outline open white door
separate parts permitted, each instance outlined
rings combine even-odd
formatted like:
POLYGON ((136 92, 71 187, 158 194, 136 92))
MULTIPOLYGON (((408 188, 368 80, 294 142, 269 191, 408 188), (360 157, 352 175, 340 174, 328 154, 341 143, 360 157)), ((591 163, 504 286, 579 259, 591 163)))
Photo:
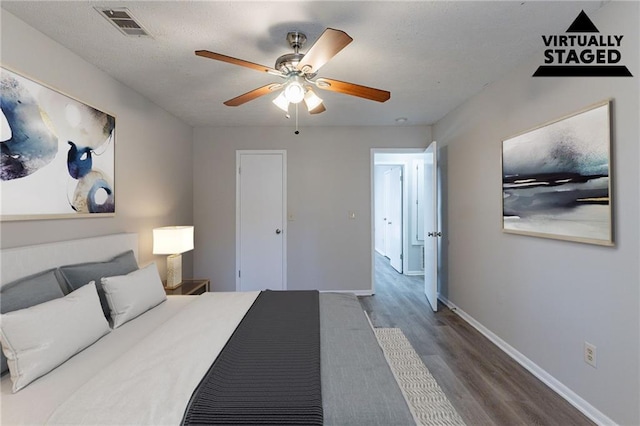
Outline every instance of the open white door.
POLYGON ((424 263, 425 268, 424 275, 425 294, 434 312, 437 312, 438 258, 438 238, 442 235, 438 228, 438 205, 437 190, 438 186, 437 177, 437 145, 434 140, 426 150, 424 156, 424 263))

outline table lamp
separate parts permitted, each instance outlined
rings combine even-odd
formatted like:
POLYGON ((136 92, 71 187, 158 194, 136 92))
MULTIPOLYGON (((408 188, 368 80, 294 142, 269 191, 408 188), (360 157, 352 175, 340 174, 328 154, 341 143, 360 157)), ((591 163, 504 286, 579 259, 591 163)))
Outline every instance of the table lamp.
POLYGON ((169 255, 167 258, 167 288, 173 288, 179 285, 182 281, 182 253, 193 250, 194 246, 194 226, 169 226, 153 229, 153 254, 165 254, 169 255))

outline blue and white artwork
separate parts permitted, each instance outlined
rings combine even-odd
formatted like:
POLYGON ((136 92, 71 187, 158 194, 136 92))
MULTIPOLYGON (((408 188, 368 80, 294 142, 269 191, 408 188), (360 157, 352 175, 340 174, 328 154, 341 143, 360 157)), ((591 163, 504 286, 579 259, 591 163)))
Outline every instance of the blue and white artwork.
POLYGON ((0 141, 1 151, 0 174, 0 217, 4 220, 13 220, 67 217, 88 217, 115 213, 114 161, 115 153, 115 117, 58 92, 9 70, 0 68, 0 141))
POLYGON ((606 245, 613 245, 611 204, 610 160, 610 106, 608 101, 578 113, 503 141, 502 153, 503 191, 503 230, 507 232, 606 245))

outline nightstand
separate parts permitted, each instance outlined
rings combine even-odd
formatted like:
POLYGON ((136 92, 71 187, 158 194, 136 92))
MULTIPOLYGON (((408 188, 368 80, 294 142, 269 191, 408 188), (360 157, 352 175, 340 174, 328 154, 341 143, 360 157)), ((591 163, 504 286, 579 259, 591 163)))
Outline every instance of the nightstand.
POLYGON ((175 287, 171 288, 164 287, 166 295, 198 295, 210 291, 210 280, 206 279, 183 279, 183 281, 175 287))

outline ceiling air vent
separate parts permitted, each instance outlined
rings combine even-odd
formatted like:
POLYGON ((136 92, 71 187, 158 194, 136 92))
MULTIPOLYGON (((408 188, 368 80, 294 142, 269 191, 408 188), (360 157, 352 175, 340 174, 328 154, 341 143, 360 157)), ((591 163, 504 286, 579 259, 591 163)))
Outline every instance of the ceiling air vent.
POLYGON ((123 33, 128 36, 145 37, 151 37, 144 27, 139 23, 135 19, 127 8, 96 8, 97 11, 123 33))

